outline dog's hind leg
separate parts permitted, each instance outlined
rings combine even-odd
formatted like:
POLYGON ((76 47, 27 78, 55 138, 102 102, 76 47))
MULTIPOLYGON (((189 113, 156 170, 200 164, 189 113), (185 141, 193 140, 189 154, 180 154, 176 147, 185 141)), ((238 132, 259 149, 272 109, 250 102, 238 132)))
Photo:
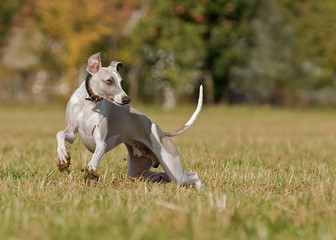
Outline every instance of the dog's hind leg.
POLYGON ((153 161, 152 159, 146 156, 134 156, 137 154, 134 154, 132 146, 126 144, 126 146, 128 150, 127 162, 128 168, 128 175, 131 177, 135 178, 139 178, 147 180, 154 182, 170 182, 170 180, 166 173, 162 172, 156 172, 150 171, 153 161))
POLYGON ((57 141, 57 155, 58 153, 59 162, 57 166, 60 172, 61 171, 65 171, 69 172, 68 167, 69 169, 70 163, 70 156, 67 151, 65 141, 68 141, 69 143, 73 143, 76 137, 77 132, 77 128, 71 125, 70 124, 67 128, 57 133, 56 137, 57 141))
POLYGON ((151 129, 151 136, 150 136, 152 143, 152 148, 153 152, 158 158, 159 162, 162 166, 166 173, 169 178, 174 181, 178 184, 184 185, 194 183, 196 187, 200 189, 202 185, 197 173, 195 172, 188 172, 183 169, 178 151, 175 145, 171 139, 165 135, 161 129, 157 125, 153 123, 151 129))

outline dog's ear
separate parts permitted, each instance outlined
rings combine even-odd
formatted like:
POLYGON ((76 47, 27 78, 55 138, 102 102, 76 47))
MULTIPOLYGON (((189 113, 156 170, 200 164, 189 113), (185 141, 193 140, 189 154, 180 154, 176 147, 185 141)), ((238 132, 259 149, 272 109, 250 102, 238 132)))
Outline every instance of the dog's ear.
POLYGON ((101 67, 101 63, 100 52, 99 53, 93 54, 88 60, 88 65, 86 70, 91 74, 94 74, 98 72, 101 67))
POLYGON ((119 72, 120 72, 120 70, 124 68, 124 66, 122 62, 112 61, 110 65, 111 67, 115 69, 119 72))

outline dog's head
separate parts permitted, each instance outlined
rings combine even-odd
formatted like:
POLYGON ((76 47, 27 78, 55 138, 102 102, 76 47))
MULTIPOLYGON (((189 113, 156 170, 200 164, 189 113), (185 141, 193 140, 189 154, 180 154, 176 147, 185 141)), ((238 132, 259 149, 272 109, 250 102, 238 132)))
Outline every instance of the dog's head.
POLYGON ((129 97, 122 88, 123 81, 120 75, 119 71, 123 68, 123 64, 120 62, 112 61, 109 67, 101 67, 101 62, 100 53, 96 53, 88 58, 88 63, 87 70, 92 76, 90 83, 91 88, 94 93, 110 102, 120 106, 127 104, 131 101, 129 97))

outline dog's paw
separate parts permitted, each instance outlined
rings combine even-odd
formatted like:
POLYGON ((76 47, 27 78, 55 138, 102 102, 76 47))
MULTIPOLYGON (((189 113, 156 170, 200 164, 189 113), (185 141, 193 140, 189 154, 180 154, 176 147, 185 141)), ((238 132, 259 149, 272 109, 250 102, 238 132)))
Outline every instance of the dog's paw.
POLYGON ((66 161, 61 161, 61 159, 57 165, 57 169, 58 168, 60 172, 66 171, 68 174, 70 171, 69 169, 71 157, 69 155, 66 157, 66 161))
POLYGON ((84 175, 84 180, 86 184, 90 184, 91 181, 95 181, 98 182, 99 178, 99 176, 95 170, 90 169, 90 171, 87 167, 85 170, 84 169, 81 171, 84 171, 84 175))
POLYGON ((197 189, 200 190, 202 189, 202 183, 198 176, 199 175, 195 172, 191 172, 189 176, 192 180, 197 189))
POLYGON ((167 183, 171 181, 169 177, 168 177, 166 173, 162 172, 157 172, 159 173, 156 173, 151 176, 150 176, 149 180, 152 182, 156 182, 163 183, 161 182, 167 183))
POLYGON ((70 157, 68 152, 67 151, 66 147, 62 147, 58 146, 57 148, 57 152, 58 158, 60 162, 67 162, 67 161, 70 157))

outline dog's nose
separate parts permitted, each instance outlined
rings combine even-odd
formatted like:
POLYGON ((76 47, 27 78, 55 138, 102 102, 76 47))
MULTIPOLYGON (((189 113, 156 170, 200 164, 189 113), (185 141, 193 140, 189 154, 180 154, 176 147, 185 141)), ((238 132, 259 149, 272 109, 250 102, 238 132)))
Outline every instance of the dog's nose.
POLYGON ((122 96, 122 100, 123 104, 128 104, 131 100, 128 96, 124 96, 123 98, 122 96))

